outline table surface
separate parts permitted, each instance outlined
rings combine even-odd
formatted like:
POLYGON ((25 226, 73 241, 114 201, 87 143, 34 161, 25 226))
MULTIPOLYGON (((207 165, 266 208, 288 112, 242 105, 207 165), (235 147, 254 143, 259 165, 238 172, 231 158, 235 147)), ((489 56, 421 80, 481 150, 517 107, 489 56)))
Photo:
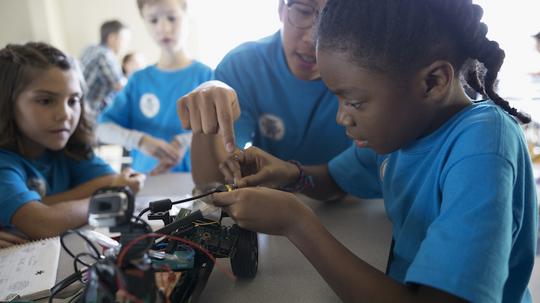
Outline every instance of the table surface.
MULTIPOLYGON (((216 265, 200 298, 200 302, 331 302, 339 301, 339 299, 302 254, 284 237, 259 234, 259 266, 257 275, 254 279, 246 281, 231 279, 216 265)), ((391 240, 391 226, 386 216, 382 200, 362 200, 352 197, 347 197, 343 201, 330 203, 316 201, 305 197, 301 198, 311 207, 332 234, 358 256, 381 271, 385 271, 391 240)), ((138 202, 156 198, 172 196, 179 197, 191 193, 193 183, 189 174, 171 174, 147 178, 144 189, 138 194, 138 202)), ((230 270, 229 259, 218 259, 218 265, 226 270, 230 270)))

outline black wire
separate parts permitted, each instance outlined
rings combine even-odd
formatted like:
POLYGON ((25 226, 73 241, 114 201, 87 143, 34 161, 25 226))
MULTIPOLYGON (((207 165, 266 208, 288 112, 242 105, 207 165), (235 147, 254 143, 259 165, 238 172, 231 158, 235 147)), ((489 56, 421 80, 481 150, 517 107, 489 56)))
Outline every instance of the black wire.
POLYGON ((133 216, 132 218, 136 219, 134 220, 140 222, 145 226, 146 230, 146 232, 151 233, 152 231, 152 229, 150 225, 146 221, 139 217, 135 217, 133 216))
POLYGON ((220 192, 220 190, 219 189, 215 189, 210 191, 199 195, 184 199, 175 201, 172 202, 172 205, 174 205, 182 203, 187 202, 201 198, 215 193, 220 192))
POLYGON ((100 258, 100 253, 96 246, 85 236, 81 232, 77 230, 68 230, 60 235, 60 242, 62 247, 74 260, 74 264, 75 272, 69 277, 76 276, 76 279, 71 280, 67 278, 61 281, 54 285, 51 289, 51 293, 49 297, 49 302, 51 302, 56 295, 59 292, 75 282, 80 279, 82 283, 82 277, 83 271, 78 270, 76 263, 78 262, 86 266, 90 267, 91 266, 78 259, 83 255, 86 255, 95 258, 96 260, 100 258), (74 233, 81 237, 92 249, 95 254, 92 254, 85 252, 76 255, 70 250, 69 250, 64 241, 64 237, 74 233))
MULTIPOLYGON (((78 272, 83 273, 83 270, 80 270, 77 265, 79 263, 87 267, 90 267, 94 265, 92 264, 88 264, 85 262, 81 260, 81 257, 87 256, 92 258, 97 261, 100 258, 97 258, 91 254, 87 252, 84 252, 77 254, 73 261, 74 271, 74 272, 78 272)), ((82 279, 79 280, 84 283, 82 280, 82 279)))
POLYGON ((144 213, 145 213, 151 209, 150 207, 147 207, 141 211, 136 218, 138 220, 140 220, 144 213))
POLYGON ((61 281, 56 284, 50 289, 51 293, 48 300, 49 303, 52 303, 55 296, 61 291, 69 286, 74 283, 81 278, 82 274, 82 272, 75 272, 61 281))
POLYGON ((91 247, 95 254, 94 257, 99 259, 100 255, 99 251, 97 248, 90 240, 79 231, 77 230, 68 230, 60 235, 60 242, 63 249, 64 249, 74 260, 76 257, 72 251, 68 249, 66 245, 65 246, 64 238, 68 235, 74 233, 78 235, 80 237, 91 247))
MULTIPOLYGON (((221 191, 219 189, 215 189, 208 192, 195 196, 187 198, 180 200, 174 201, 170 204, 173 205, 174 205, 191 201, 216 193, 221 191)), ((152 209, 150 207, 146 207, 146 208, 142 210, 136 218, 139 220, 143 215, 145 213, 152 209)))

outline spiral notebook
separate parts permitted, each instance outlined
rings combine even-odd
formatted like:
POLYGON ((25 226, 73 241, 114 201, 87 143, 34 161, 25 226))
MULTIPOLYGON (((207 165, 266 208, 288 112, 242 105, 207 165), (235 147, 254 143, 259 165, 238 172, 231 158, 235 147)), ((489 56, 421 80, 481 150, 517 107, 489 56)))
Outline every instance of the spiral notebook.
POLYGON ((50 296, 50 289, 56 284, 57 271, 61 248, 59 237, 52 237, 6 248, 0 250, 0 301, 9 300, 7 299, 17 294, 22 300, 34 300, 50 296))

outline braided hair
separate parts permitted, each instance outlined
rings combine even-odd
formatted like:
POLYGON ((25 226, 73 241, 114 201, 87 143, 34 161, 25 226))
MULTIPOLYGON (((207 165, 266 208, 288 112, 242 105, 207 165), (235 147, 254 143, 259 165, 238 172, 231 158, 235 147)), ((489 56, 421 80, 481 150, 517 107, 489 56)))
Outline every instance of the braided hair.
MULTIPOLYGON (((9 44, 0 50, 0 148, 5 148, 21 153, 21 134, 16 125, 14 116, 15 108, 15 103, 19 96, 40 72, 52 67, 56 67, 64 71, 75 70, 79 77, 83 90, 85 85, 76 62, 59 50, 45 43, 31 42, 23 45, 15 44, 9 44)), ((92 156, 92 146, 95 141, 93 130, 93 122, 86 116, 84 102, 81 97, 81 116, 75 131, 68 141, 64 150, 66 154, 75 159, 87 159, 92 156)))
POLYGON ((504 110, 524 123, 530 122, 530 117, 514 108, 496 93, 494 88, 499 71, 506 55, 497 42, 489 40, 486 36, 488 29, 486 25, 480 21, 483 15, 483 9, 469 0, 329 0, 321 13, 317 32, 319 49, 334 49, 348 54, 353 61, 360 66, 371 70, 390 73, 404 74, 412 72, 436 60, 445 60, 451 63, 454 69, 462 73, 462 79, 478 93, 489 98, 504 110), (485 73, 479 73, 476 62, 483 64, 485 73))

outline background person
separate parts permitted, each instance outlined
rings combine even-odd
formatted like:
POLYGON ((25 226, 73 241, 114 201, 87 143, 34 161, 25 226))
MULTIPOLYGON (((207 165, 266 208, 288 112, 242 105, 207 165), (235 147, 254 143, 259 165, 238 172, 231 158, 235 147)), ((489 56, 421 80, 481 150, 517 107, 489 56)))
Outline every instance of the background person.
POLYGON ((100 30, 100 44, 89 46, 83 52, 81 58, 81 62, 83 69, 83 74, 88 87, 86 95, 86 100, 92 110, 98 115, 105 107, 111 104, 115 94, 123 88, 127 80, 122 73, 121 67, 118 61, 118 56, 123 53, 130 41, 130 32, 126 26, 117 20, 112 20, 102 23, 100 30))
POLYGON ((272 35, 257 41, 245 43, 229 52, 215 70, 216 78, 227 84, 213 82, 203 85, 179 101, 179 115, 184 127, 193 129, 194 135, 192 147, 193 178, 196 184, 210 183, 215 181, 224 182, 218 166, 235 147, 243 148, 247 145, 255 145, 284 160, 295 160, 308 164, 324 164, 351 145, 351 141, 346 135, 342 126, 330 122, 335 120, 338 104, 337 99, 320 78, 315 52, 313 34, 315 19, 326 1, 320 0, 301 0, 287 1, 279 0, 279 16, 282 23, 281 29, 272 35))
POLYGON ((105 143, 119 144, 131 152, 132 168, 145 173, 158 174, 169 172, 184 172, 191 171, 190 154, 191 132, 183 128, 176 114, 176 100, 192 90, 200 84, 213 78, 212 69, 187 55, 184 48, 185 26, 187 10, 186 0, 138 0, 137 5, 149 33, 160 48, 160 57, 157 63, 149 66, 133 74, 124 90, 117 95, 113 104, 101 115, 97 133, 99 140, 105 143))

